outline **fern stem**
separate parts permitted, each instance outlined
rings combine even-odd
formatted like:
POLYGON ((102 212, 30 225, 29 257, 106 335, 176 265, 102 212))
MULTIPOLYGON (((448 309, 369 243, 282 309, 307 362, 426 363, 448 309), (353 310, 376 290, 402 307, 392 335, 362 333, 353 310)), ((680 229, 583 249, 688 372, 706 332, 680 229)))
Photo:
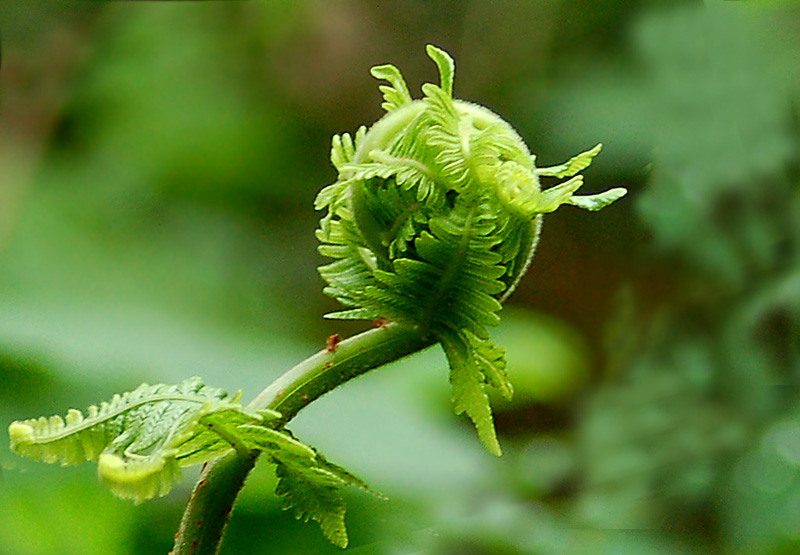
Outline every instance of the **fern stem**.
MULTIPOLYGON (((332 352, 326 349, 306 359, 281 376, 259 394, 248 406, 258 409, 268 408, 282 413, 278 425, 284 425, 306 406, 323 395, 348 381, 369 371, 422 350, 434 344, 436 340, 414 327, 392 324, 362 333, 339 343, 332 352)), ((257 459, 258 451, 243 454, 232 452, 209 463, 204 469, 192 494, 182 519, 172 555, 212 555, 217 553, 234 503, 257 459)))

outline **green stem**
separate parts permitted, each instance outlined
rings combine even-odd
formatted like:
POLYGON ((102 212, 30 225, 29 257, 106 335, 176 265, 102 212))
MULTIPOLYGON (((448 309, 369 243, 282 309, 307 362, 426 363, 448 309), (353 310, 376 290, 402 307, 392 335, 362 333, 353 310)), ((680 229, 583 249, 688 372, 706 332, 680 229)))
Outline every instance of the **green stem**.
MULTIPOLYGON (((303 408, 321 396, 348 381, 369 371, 422 350, 437 342, 414 327, 392 324, 365 332, 339 343, 332 352, 326 349, 308 358, 281 376, 257 396, 248 406, 258 409, 268 408, 281 413, 279 426, 285 425, 303 408)), ((213 555, 217 553, 235 500, 259 454, 255 451, 243 454, 232 452, 211 462, 204 468, 192 494, 182 519, 172 555, 213 555)))

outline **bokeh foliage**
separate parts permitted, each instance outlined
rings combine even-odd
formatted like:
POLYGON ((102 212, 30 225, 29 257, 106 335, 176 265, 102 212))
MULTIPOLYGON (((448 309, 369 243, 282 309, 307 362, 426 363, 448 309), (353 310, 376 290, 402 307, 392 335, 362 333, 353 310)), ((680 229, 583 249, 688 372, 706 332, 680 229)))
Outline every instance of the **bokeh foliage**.
MULTIPOLYGON (((287 367, 322 346, 330 333, 348 334, 357 328, 320 319, 335 306, 323 297, 316 268, 314 195, 336 176, 327 159, 330 137, 380 116, 380 96, 367 68, 388 61, 402 67, 410 85, 436 79, 422 52, 427 41, 449 50, 459 64, 455 95, 485 104, 514 123, 544 166, 603 141, 605 148, 587 176, 588 189, 624 184, 632 195, 597 217, 564 210, 548 218, 533 270, 513 297, 497 335, 508 348, 516 400, 495 405, 504 458, 486 457, 465 423, 451 415, 443 356, 427 353, 355 382, 308 408, 295 422, 298 433, 390 496, 387 502, 353 493, 348 500, 351 550, 358 553, 794 553, 800 548, 800 206, 797 105, 800 98, 800 6, 795 2, 562 1, 374 2, 300 2, 172 3, 0 3, 3 55, 0 88, 0 422, 83 407, 144 382, 174 382, 198 374, 208 383, 252 396, 287 367)), ((147 553, 168 551, 189 488, 136 508, 108 496, 88 468, 60 470, 14 458, 0 445, 0 552, 15 555, 67 553, 147 553)), ((271 469, 257 468, 237 506, 223 553, 333 553, 320 533, 279 509, 271 469)))

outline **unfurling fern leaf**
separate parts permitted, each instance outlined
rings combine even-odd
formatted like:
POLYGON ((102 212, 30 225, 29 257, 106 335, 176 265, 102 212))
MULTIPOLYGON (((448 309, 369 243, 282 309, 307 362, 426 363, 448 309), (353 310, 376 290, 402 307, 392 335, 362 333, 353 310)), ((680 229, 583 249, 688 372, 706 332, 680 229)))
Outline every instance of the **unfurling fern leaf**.
POLYGON ((244 454, 264 452, 278 465, 279 484, 276 493, 283 498, 285 508, 294 507, 298 518, 318 520, 326 537, 336 545, 347 546, 347 537, 344 522, 345 507, 340 487, 351 484, 374 494, 360 479, 327 460, 313 449, 294 438, 287 430, 269 427, 279 421, 281 414, 270 410, 253 410, 239 405, 240 393, 229 399, 225 391, 205 386, 199 378, 191 378, 178 385, 142 385, 132 392, 114 396, 111 401, 89 407, 86 415, 75 409, 68 410, 65 420, 58 416, 14 422, 9 427, 12 449, 20 455, 50 463, 70 465, 97 460, 99 478, 116 496, 140 502, 167 493, 179 478, 182 467, 205 462, 234 449, 244 454))
POLYGON ((538 238, 542 216, 565 203, 595 211, 625 195, 625 189, 614 189, 598 195, 575 196, 584 179, 578 173, 589 166, 600 145, 554 168, 538 168, 523 141, 510 125, 488 109, 453 98, 454 63, 448 54, 430 44, 426 50, 439 69, 441 84, 424 84, 422 100, 413 100, 399 70, 390 64, 373 68, 372 75, 390 83, 382 86, 387 114, 366 131, 361 127, 354 142, 347 134, 334 137, 331 158, 339 173, 338 181, 322 190, 315 207, 327 210, 317 233, 321 253, 335 260, 319 269, 327 284, 325 291, 349 308, 327 316, 332 318, 371 319, 380 317, 418 328, 442 343, 450 364, 455 410, 471 417, 485 446, 493 453, 501 454, 484 386, 496 387, 507 397, 512 393, 505 375, 503 352, 489 341, 488 327, 498 324, 501 303, 509 296, 529 266, 538 238), (540 177, 571 178, 566 182, 541 191, 540 177))
POLYGON ((250 411, 239 404, 239 393, 230 399, 224 390, 205 386, 199 378, 191 378, 177 385, 141 385, 132 392, 114 396, 111 400, 89 408, 86 414, 74 409, 68 411, 65 419, 55 416, 14 422, 9 427, 11 447, 18 454, 37 460, 68 465, 97 460, 99 478, 117 496, 139 502, 168 492, 179 477, 181 467, 204 462, 233 448, 228 441, 202 421, 214 415, 218 419, 223 416, 229 426, 260 425, 278 416, 270 411, 250 411))

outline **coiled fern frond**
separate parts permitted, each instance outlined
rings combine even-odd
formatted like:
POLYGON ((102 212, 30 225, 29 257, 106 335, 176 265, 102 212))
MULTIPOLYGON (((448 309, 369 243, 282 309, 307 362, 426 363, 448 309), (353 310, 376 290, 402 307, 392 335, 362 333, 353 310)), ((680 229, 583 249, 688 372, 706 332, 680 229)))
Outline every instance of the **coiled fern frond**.
POLYGON ((506 376, 503 350, 492 343, 487 328, 499 322, 498 312, 529 266, 538 239, 542 217, 565 203, 595 211, 622 197, 626 191, 619 188, 591 196, 574 195, 584 182, 578 173, 590 165, 601 144, 554 168, 538 168, 524 142, 508 123, 484 107, 453 98, 454 62, 447 53, 429 44, 426 51, 439 68, 441 83, 422 85, 423 99, 413 100, 399 70, 391 65, 373 67, 372 75, 389 83, 381 86, 387 114, 368 130, 362 126, 353 137, 347 133, 333 137, 331 159, 339 174, 337 181, 320 192, 315 207, 327 211, 317 232, 322 254, 335 260, 319 269, 327 285, 324 291, 349 309, 327 315, 331 318, 354 319, 384 318, 417 328, 440 341, 449 360, 456 413, 466 412, 477 428, 480 439, 491 453, 500 454, 484 385, 490 385, 509 397, 512 390, 506 376), (570 179, 545 191, 540 186, 540 176, 570 179))

